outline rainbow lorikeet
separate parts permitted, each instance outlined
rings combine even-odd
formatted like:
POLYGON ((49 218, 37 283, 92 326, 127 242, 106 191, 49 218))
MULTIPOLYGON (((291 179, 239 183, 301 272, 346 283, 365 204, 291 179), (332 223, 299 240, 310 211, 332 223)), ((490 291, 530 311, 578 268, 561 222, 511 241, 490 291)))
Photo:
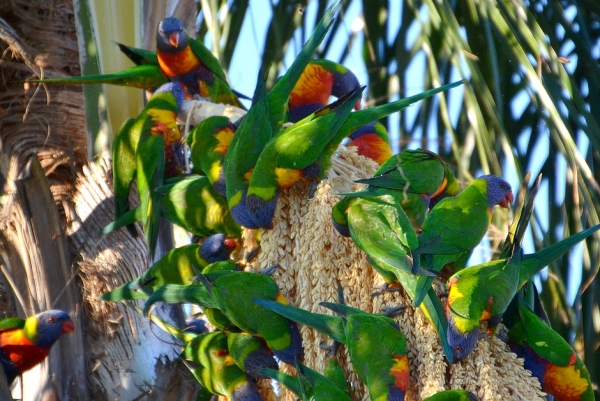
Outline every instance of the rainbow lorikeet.
MULTIPOLYGON (((218 194, 206 176, 190 175, 183 178, 178 177, 155 190, 163 195, 160 208, 161 215, 173 223, 185 229, 198 237, 206 237, 218 233, 223 233, 232 238, 241 238, 241 227, 231 218, 225 197, 218 194)), ((102 234, 107 234, 124 226, 142 220, 141 207, 138 206, 124 214, 122 217, 103 228, 102 234)))
POLYGON ((543 391, 555 397, 556 401, 591 401, 595 399, 590 376, 586 367, 574 351, 561 335, 556 332, 531 310, 524 300, 523 295, 517 294, 506 313, 503 320, 508 329, 509 344, 512 351, 520 358, 524 358, 524 368, 530 371, 540 381, 543 391))
POLYGON ((350 140, 346 146, 349 147, 357 147, 357 154, 371 159, 381 165, 392 156, 392 151, 390 146, 388 133, 384 125, 378 122, 370 123, 356 130, 349 135, 350 140))
POLYGON ((211 333, 201 334, 186 344, 182 355, 186 360, 194 362, 197 367, 191 368, 192 373, 200 383, 212 394, 226 396, 231 401, 262 401, 263 399, 257 386, 240 367, 235 364, 229 352, 227 336, 223 331, 216 331, 211 333))
MULTIPOLYGON (((443 268, 449 268, 454 271, 464 268, 473 250, 480 242, 486 233, 492 216, 492 208, 497 205, 508 208, 514 199, 510 185, 505 180, 493 175, 484 175, 473 181, 465 190, 455 197, 444 198, 430 212, 425 219, 419 241, 420 246, 413 250, 413 254, 420 255, 420 264, 427 270, 433 272, 441 272, 443 268)), ((413 306, 418 307, 433 282, 433 277, 425 275, 418 277, 413 306)), ((418 263, 414 263, 413 273, 417 273, 418 263)))
POLYGON ((578 243, 600 229, 600 224, 571 236, 533 254, 523 255, 520 244, 533 210, 533 201, 539 187, 541 177, 539 178, 526 205, 518 210, 517 217, 511 226, 504 247, 503 258, 464 269, 454 274, 448 281, 448 298, 446 308, 448 324, 447 340, 457 360, 464 359, 475 347, 480 337, 479 330, 480 321, 488 321, 488 331, 493 334, 502 316, 517 293, 533 276, 546 266, 566 253, 578 243))
MULTIPOLYGON (((355 75, 348 69, 342 65, 326 59, 311 60, 302 73, 290 95, 288 105, 290 122, 297 122, 329 104, 329 97, 332 96, 339 98, 359 88, 360 85, 355 75)), ((362 109, 359 98, 354 107, 358 110, 362 109)))
POLYGON ((241 369, 252 377, 256 378, 261 376, 260 372, 261 368, 278 369, 278 365, 273 356, 273 354, 267 346, 264 340, 256 336, 251 335, 247 333, 230 331, 227 334, 227 341, 229 353, 234 361, 241 369))
POLYGON ((177 83, 167 83, 160 87, 152 96, 138 117, 125 121, 117 133, 113 143, 113 182, 115 205, 115 220, 119 219, 129 210, 128 197, 134 178, 136 178, 141 206, 141 215, 146 241, 150 254, 154 255, 158 234, 158 220, 160 216, 160 204, 162 195, 155 190, 163 184, 165 177, 181 173, 183 166, 183 149, 181 145, 182 137, 177 124, 177 113, 183 101, 184 94, 182 86, 177 83))
POLYGON ((459 81, 384 105, 351 113, 352 109, 362 89, 347 94, 325 108, 321 109, 278 134, 269 142, 261 154, 251 179, 247 202, 249 214, 259 227, 268 228, 272 225, 272 220, 276 209, 279 193, 302 179, 313 179, 318 182, 324 177, 331 164, 331 157, 335 152, 342 140, 355 130, 371 122, 407 107, 411 104, 445 90, 461 85, 463 81, 459 81))
POLYGON ((275 211, 279 194, 303 178, 311 178, 316 177, 315 171, 311 168, 323 150, 334 136, 350 113, 356 101, 360 97, 364 86, 300 121, 288 128, 268 142, 257 161, 251 178, 246 201, 249 215, 257 227, 271 228, 273 216, 275 211))
POLYGON ((189 134, 186 140, 190 148, 191 155, 190 160, 193 165, 192 172, 205 175, 219 194, 226 197, 225 173, 223 165, 226 154, 237 129, 236 125, 232 124, 228 118, 223 116, 213 116, 204 120, 193 129, 189 134))
POLYGON ((147 298, 159 287, 166 284, 189 284, 191 278, 195 276, 192 264, 202 269, 220 261, 229 261, 231 252, 237 248, 237 241, 228 238, 223 234, 214 234, 206 239, 201 245, 191 244, 173 249, 155 263, 139 277, 107 293, 100 295, 99 300, 115 301, 134 299, 147 298))
POLYGON ((180 19, 174 17, 169 17, 162 20, 158 25, 156 37, 157 50, 156 54, 158 63, 163 74, 173 81, 182 82, 190 92, 212 100, 216 103, 224 103, 243 108, 237 97, 230 88, 224 72, 218 61, 202 42, 189 38, 180 19))
POLYGON ((346 345, 353 367, 359 378, 368 387, 371 400, 403 400, 410 380, 409 365, 407 355, 406 340, 395 321, 386 316, 372 314, 341 304, 323 302, 319 304, 336 312, 339 316, 333 316, 308 312, 302 309, 263 299, 254 298, 254 302, 285 317, 313 328, 331 337, 336 341, 346 345))
POLYGON ((379 197, 384 194, 399 193, 399 204, 402 208, 416 230, 420 230, 429 210, 440 200, 449 196, 455 196, 459 191, 458 183, 451 169, 437 154, 424 149, 411 150, 407 149, 387 159, 371 178, 358 180, 355 182, 371 185, 366 190, 340 194, 346 196, 332 208, 332 223, 339 233, 345 236, 350 236, 347 213, 356 198, 379 197))
POLYGON ((278 314, 254 304, 252 300, 257 297, 272 300, 276 303, 287 303, 285 297, 280 293, 277 285, 271 277, 261 274, 233 271, 198 274, 200 281, 203 285, 198 291, 206 291, 212 301, 212 305, 201 305, 205 307, 216 307, 234 324, 243 331, 263 338, 269 348, 279 360, 290 365, 302 360, 304 352, 300 335, 297 325, 293 322, 278 314))
POLYGON ((24 319, 10 318, 0 320, 0 358, 9 386, 17 376, 39 364, 47 357, 53 344, 60 338, 62 334, 74 332, 75 326, 68 313, 60 310, 49 310, 24 319))
POLYGON ((457 195, 459 191, 458 183, 449 165, 442 160, 440 156, 428 150, 422 149, 411 150, 407 149, 388 158, 374 174, 372 178, 361 179, 355 182, 369 185, 369 189, 345 195, 350 196, 365 196, 379 188, 383 188, 402 192, 402 200, 401 205, 417 230, 421 228, 429 210, 435 206, 441 199, 457 195))

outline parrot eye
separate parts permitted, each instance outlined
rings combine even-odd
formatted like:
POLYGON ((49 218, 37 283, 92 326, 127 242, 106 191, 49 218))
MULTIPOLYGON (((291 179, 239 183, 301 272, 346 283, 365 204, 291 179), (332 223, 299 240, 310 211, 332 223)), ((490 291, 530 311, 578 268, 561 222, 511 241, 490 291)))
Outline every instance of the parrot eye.
POLYGON ((52 315, 52 316, 49 317, 48 320, 50 323, 54 323, 56 321, 56 317, 52 315))
POLYGON ((462 347, 460 346, 456 346, 455 349, 457 352, 461 352, 462 351, 462 347))

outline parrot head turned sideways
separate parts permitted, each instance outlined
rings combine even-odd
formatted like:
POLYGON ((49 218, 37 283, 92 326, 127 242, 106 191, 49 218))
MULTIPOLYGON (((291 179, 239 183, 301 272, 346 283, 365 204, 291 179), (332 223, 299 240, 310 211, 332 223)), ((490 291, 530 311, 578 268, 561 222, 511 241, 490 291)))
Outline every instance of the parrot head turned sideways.
POLYGON ((182 21, 174 17, 169 17, 161 20, 158 26, 156 40, 157 38, 157 47, 161 52, 170 53, 176 53, 186 48, 188 44, 188 37, 183 25, 182 21))
POLYGON ((201 257, 209 263, 213 263, 229 259, 231 253, 236 249, 238 245, 236 241, 232 239, 226 238, 224 234, 219 233, 210 236, 201 244, 199 252, 201 257))
POLYGON ((16 377, 40 363, 47 357, 53 344, 64 334, 74 332, 75 326, 68 313, 60 310, 49 310, 30 317, 24 320, 11 318, 0 321, 0 359, 6 375, 8 384, 12 383, 16 377))
POLYGON ((487 193, 488 201, 490 206, 498 205, 504 208, 509 208, 514 200, 514 196, 510 184, 501 178, 494 175, 485 175, 478 178, 486 180, 487 182, 487 193))

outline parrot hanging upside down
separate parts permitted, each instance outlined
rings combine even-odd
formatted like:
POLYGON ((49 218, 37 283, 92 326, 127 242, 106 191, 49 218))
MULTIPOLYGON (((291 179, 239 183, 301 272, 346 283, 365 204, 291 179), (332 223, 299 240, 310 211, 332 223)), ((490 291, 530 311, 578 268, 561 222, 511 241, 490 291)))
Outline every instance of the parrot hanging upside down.
POLYGON ((16 377, 40 363, 47 357, 53 344, 59 339, 62 334, 74 332, 75 326, 68 313, 60 310, 49 310, 24 319, 12 318, 0 320, 0 359, 9 385, 14 381, 16 377))

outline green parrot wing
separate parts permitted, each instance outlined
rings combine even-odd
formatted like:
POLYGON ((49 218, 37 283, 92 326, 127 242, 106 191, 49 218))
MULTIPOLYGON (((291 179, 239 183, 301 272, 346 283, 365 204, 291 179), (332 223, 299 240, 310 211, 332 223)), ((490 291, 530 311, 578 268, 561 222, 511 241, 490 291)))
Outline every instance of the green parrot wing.
POLYGON ((162 198, 162 194, 155 190, 163 185, 165 164, 164 145, 164 141, 162 137, 154 135, 148 134, 141 137, 136 151, 137 167, 137 182, 142 214, 142 223, 145 237, 151 259, 155 253, 158 236, 159 221, 161 212, 160 205, 162 198))
POLYGON ((323 375, 314 370, 313 370, 306 366, 300 364, 300 373, 305 377, 309 384, 313 389, 315 401, 327 401, 331 400, 350 401, 353 399, 341 389, 333 382, 323 375))
POLYGON ((6 318, 0 319, 0 332, 6 331, 10 330, 23 328, 25 325, 25 319, 18 318, 14 317, 10 317, 6 318))
POLYGON ((104 235, 108 234, 125 226, 131 225, 138 221, 141 221, 142 217, 141 212, 141 208, 138 206, 133 209, 129 210, 120 217, 114 221, 110 223, 102 229, 101 234, 104 235))
POLYGON ((202 62, 207 68, 223 81, 228 82, 224 71, 219 61, 214 55, 201 41, 191 38, 189 40, 189 45, 193 52, 202 62))
POLYGON ((135 154, 138 143, 141 130, 141 122, 136 123, 135 119, 129 118, 122 124, 114 138, 113 145, 113 187, 115 206, 115 219, 119 219, 122 216, 129 210, 128 199, 131 186, 137 171, 137 164, 135 154))
POLYGON ((301 340, 296 326, 286 318, 253 302, 253 298, 258 298, 274 300, 283 300, 279 292, 277 285, 271 277, 265 275, 245 272, 233 272, 220 276, 213 282, 212 295, 222 312, 239 328, 251 334, 258 335, 265 339, 269 347, 279 359, 287 363, 292 363, 295 358, 302 354, 301 340))
POLYGON ((156 52, 144 49, 136 48, 125 45, 120 43, 116 43, 123 54, 124 54, 133 62, 137 65, 148 64, 153 64, 158 65, 158 61, 157 57, 156 52))
POLYGON ((527 344, 533 349, 535 353, 553 364, 560 366, 567 366, 572 362, 572 358, 575 353, 568 343, 563 339, 561 335, 548 326, 525 305, 524 301, 520 299, 518 309, 523 328, 526 334, 527 344))
POLYGON ((312 313, 308 311, 288 305, 266 299, 254 298, 253 300, 256 304, 296 322, 309 326, 341 343, 346 344, 346 338, 342 318, 337 316, 333 316, 322 314, 312 313))
POLYGON ((335 229, 342 235, 346 237, 350 237, 348 218, 347 214, 349 209, 351 205, 354 201, 354 198, 346 196, 333 206, 331 214, 332 223, 335 229))
POLYGON ((357 246, 371 257, 381 261, 398 269, 410 272, 413 268, 411 249, 418 247, 418 239, 411 223, 402 208, 398 206, 398 197, 391 193, 374 199, 360 199, 353 203, 348 212, 348 223, 351 235, 357 246))
POLYGON ((382 399, 389 399, 388 395, 396 391, 406 392, 410 379, 409 365, 407 356, 406 339, 392 319, 386 317, 366 313, 362 314, 352 314, 346 319, 347 346, 352 364, 357 375, 368 388, 371 400, 382 399))
POLYGON ((286 118, 289 97, 300 77, 333 23, 335 15, 342 5, 342 1, 337 0, 326 11, 321 19, 315 27, 313 32, 288 70, 277 82, 269 93, 268 99, 272 132, 279 132, 280 129, 286 118))
POLYGON ((444 182, 446 172, 445 168, 446 164, 437 154, 423 149, 411 150, 407 149, 400 153, 393 156, 376 172, 373 178, 358 180, 356 182, 372 185, 373 186, 397 190, 405 193, 426 194, 431 195, 437 192, 444 182))
POLYGON ((292 392, 303 401, 309 401, 314 397, 314 393, 305 377, 301 375, 297 376, 293 376, 273 369, 263 368, 260 372, 261 376, 275 380, 286 387, 286 388, 292 392))
POLYGON ((205 308, 216 308, 217 306, 210 294, 204 286, 200 285, 190 285, 166 284, 159 287, 149 296, 144 305, 143 313, 146 315, 150 314, 151 309, 156 303, 161 302, 173 304, 184 303, 188 303, 201 306, 205 308))
POLYGON ((444 390, 446 391, 439 392, 431 396, 424 399, 423 401, 479 401, 479 398, 474 394, 468 391, 464 390, 444 390))
POLYGON ((144 89, 151 89, 160 87, 163 84, 169 82, 167 78, 162 73, 158 65, 153 65, 149 64, 136 66, 114 73, 76 77, 54 78, 39 80, 30 80, 30 82, 36 82, 46 84, 97 84, 101 83, 106 84, 122 86, 127 86, 144 89))
POLYGON ((223 233, 235 237, 241 237, 241 228, 231 217, 225 198, 216 192, 208 178, 204 176, 193 176, 188 177, 173 185, 164 193, 161 206, 162 214, 172 222, 199 236, 209 236, 216 233, 223 233))

